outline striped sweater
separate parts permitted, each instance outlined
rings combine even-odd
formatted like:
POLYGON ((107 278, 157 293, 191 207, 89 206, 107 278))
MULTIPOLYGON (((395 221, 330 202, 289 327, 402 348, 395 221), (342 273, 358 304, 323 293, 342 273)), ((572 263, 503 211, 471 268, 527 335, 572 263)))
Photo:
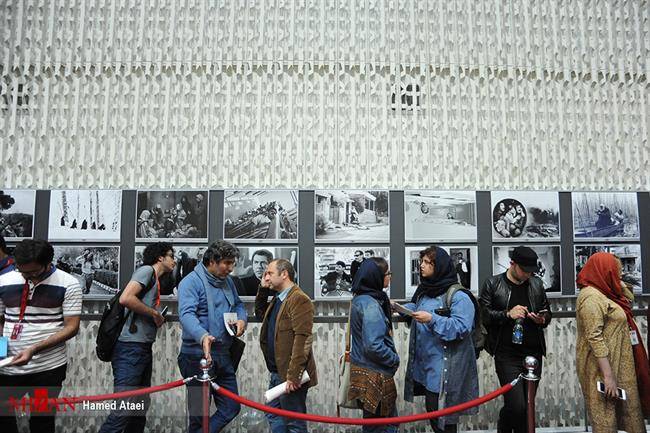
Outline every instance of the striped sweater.
MULTIPOLYGON (((23 322, 23 327, 19 340, 9 340, 9 356, 13 356, 36 343, 43 341, 63 328, 63 317, 68 316, 77 316, 81 314, 82 296, 81 288, 77 279, 66 272, 54 268, 53 272, 36 285, 29 283, 29 294, 23 322)), ((19 272, 13 271, 0 276, 0 317, 4 316, 3 335, 10 338, 15 325, 19 320, 21 298, 25 280, 19 272)), ((7 366, 0 369, 0 375, 21 375, 47 371, 61 366, 67 363, 66 344, 62 343, 34 355, 30 362, 22 366, 7 366)))

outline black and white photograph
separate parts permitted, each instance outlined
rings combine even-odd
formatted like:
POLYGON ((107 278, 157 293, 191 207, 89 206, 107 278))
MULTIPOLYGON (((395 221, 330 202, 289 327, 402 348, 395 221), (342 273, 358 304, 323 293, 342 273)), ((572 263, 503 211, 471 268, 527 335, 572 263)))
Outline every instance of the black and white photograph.
POLYGON ((560 241, 560 235, 559 196, 557 192, 534 191, 493 191, 491 197, 492 215, 491 213, 493 241, 521 240, 538 241, 560 241))
POLYGON ((636 292, 640 293, 642 289, 641 248, 639 244, 625 244, 623 245, 580 245, 574 246, 575 256, 575 273, 576 277, 586 263, 590 256, 598 252, 605 252, 613 254, 620 259, 622 266, 622 280, 636 292))
POLYGON ((388 191, 364 190, 321 190, 315 192, 315 238, 317 242, 389 242, 389 200, 388 191))
POLYGON ((119 291, 119 246, 55 245, 54 250, 54 257, 53 262, 57 268, 69 273, 79 280, 84 295, 101 295, 112 296, 119 291))
POLYGON ((48 229, 48 238, 52 241, 119 241, 121 233, 121 212, 122 190, 51 190, 48 229))
POLYGON ((136 232, 136 239, 149 239, 183 241, 194 241, 207 240, 208 202, 208 191, 197 191, 193 190, 181 191, 169 191, 138 191, 137 197, 136 232))
POLYGON ((598 239, 614 241, 635 239, 639 239, 639 222, 637 198, 636 193, 612 192, 572 192, 572 201, 574 232, 574 238, 578 240, 585 239, 598 239))
POLYGON ((405 203, 405 240, 418 242, 425 241, 435 242, 454 241, 475 241, 477 237, 476 218, 476 191, 405 191, 404 199, 405 203))
POLYGON ((237 245, 241 256, 238 259, 231 275, 240 279, 241 283, 237 288, 239 296, 250 296, 254 297, 257 293, 260 282, 270 262, 275 259, 286 259, 292 264, 296 272, 296 283, 298 276, 298 248, 293 246, 289 247, 276 247, 263 245, 253 246, 245 246, 237 245))
MULTIPOLYGON (((196 265, 202 261, 206 247, 201 247, 193 245, 180 245, 174 244, 173 248, 176 265, 173 271, 164 275, 159 279, 161 292, 161 296, 177 296, 177 287, 183 278, 193 271, 196 265)), ((142 266, 142 258, 145 245, 139 245, 135 247, 135 256, 134 270, 142 266)))
MULTIPOLYGON (((454 264, 458 278, 458 282, 476 295, 478 294, 478 248, 475 246, 446 246, 439 246, 444 249, 450 256, 454 264)), ((406 275, 405 294, 405 299, 410 300, 420 283, 420 252, 431 245, 422 245, 418 246, 407 247, 405 251, 405 256, 406 264, 405 271, 406 275)))
MULTIPOLYGON (((349 247, 316 247, 314 253, 315 276, 314 287, 314 299, 326 299, 330 300, 343 299, 349 300, 352 296, 351 288, 353 279, 363 261, 371 257, 382 257, 390 263, 390 251, 389 247, 357 246, 349 247)), ((390 295, 390 286, 384 290, 390 295)))
MULTIPOLYGON (((535 251, 538 256, 538 269, 533 274, 541 279, 544 284, 545 290, 549 296, 556 295, 561 295, 561 273, 560 246, 532 245, 528 246, 535 251)), ((493 275, 504 273, 510 266, 511 261, 510 256, 515 246, 493 246, 493 275)))
POLYGON ((0 235, 8 241, 20 240, 33 237, 33 230, 36 192, 33 190, 0 190, 0 235))
POLYGON ((298 190, 247 190, 245 191, 225 191, 224 200, 224 239, 242 241, 250 240, 275 242, 290 240, 296 240, 298 236, 298 190))

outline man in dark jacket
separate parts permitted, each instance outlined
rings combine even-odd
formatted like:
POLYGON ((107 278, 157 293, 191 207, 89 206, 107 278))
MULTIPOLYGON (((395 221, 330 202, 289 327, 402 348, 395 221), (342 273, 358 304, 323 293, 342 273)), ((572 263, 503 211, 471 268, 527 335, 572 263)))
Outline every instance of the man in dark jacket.
MULTIPOLYGON (((487 350, 495 359, 496 372, 501 385, 511 382, 524 370, 523 363, 526 356, 534 356, 539 362, 535 374, 541 377, 541 359, 546 349, 543 329, 548 325, 551 319, 551 313, 542 280, 532 275, 538 267, 538 256, 530 247, 518 246, 510 254, 511 264, 506 272, 492 277, 485 282, 480 291, 479 301, 483 309, 482 319, 488 332, 487 350)), ((501 409, 497 429, 499 433, 509 432, 526 433, 526 388, 521 380, 513 390, 504 395, 504 405, 501 409)))

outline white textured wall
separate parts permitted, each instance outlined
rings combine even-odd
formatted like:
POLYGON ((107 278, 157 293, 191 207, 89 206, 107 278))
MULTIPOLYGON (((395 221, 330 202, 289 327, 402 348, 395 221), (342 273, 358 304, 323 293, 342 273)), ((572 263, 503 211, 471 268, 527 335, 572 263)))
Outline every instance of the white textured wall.
POLYGON ((7 187, 359 187, 481 189, 649 189, 650 86, 647 75, 650 52, 650 4, 646 1, 497 1, 493 0, 389 1, 298 0, 250 1, 4 0, 0 2, 0 185, 7 187), (391 110, 391 92, 399 80, 421 84, 423 108, 414 112, 391 110), (1 97, 15 94, 18 82, 28 86, 31 109, 18 110, 1 97))

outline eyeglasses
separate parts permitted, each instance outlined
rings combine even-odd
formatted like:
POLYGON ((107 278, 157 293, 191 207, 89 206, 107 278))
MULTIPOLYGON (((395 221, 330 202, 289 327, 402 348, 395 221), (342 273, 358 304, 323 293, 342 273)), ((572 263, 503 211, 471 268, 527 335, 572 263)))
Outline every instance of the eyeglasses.
POLYGON ((17 268, 15 269, 26 279, 33 279, 38 277, 44 273, 46 268, 46 267, 43 266, 36 270, 30 271, 24 271, 17 268))
POLYGON ((388 272, 383 276, 387 277, 385 276, 389 277, 392 277, 392 272, 388 271, 390 272, 388 272))

